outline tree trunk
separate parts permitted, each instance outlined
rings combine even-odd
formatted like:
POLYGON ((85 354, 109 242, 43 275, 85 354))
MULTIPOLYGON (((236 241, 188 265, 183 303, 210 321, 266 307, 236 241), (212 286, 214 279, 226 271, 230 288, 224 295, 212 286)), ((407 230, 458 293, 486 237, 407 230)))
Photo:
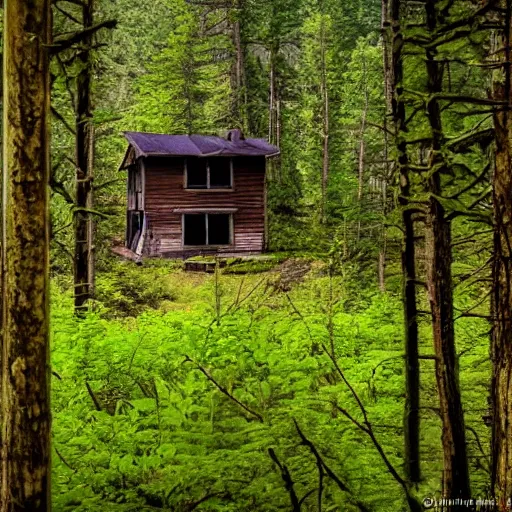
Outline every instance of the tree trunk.
POLYGON ((271 49, 270 51, 269 86, 269 118, 268 127, 269 131, 268 135, 269 143, 275 143, 275 61, 275 57, 273 49, 271 49))
POLYGON ((385 293, 386 291, 385 271, 386 267, 386 260, 387 238, 385 228, 383 228, 382 243, 382 247, 379 252, 378 259, 378 277, 379 289, 381 293, 385 293))
MULTIPOLYGON (((279 90, 276 81, 276 76, 277 72, 276 67, 276 62, 278 53, 278 49, 272 43, 269 58, 270 59, 269 70, 269 142, 274 145, 279 146, 281 133, 281 112, 279 90)), ((275 158, 268 161, 268 176, 270 181, 281 181, 279 159, 275 158)))
POLYGON ((397 157, 397 167, 399 174, 399 204, 402 210, 403 240, 402 247, 403 301, 405 329, 405 356, 406 398, 404 412, 405 467, 408 482, 420 482, 419 432, 420 424, 419 414, 420 398, 420 379, 418 351, 418 331, 416 285, 416 273, 415 234, 413 212, 410 208, 409 202, 410 192, 409 161, 405 139, 406 125, 406 112, 403 97, 403 35, 401 31, 401 18, 400 14, 401 0, 391 0, 388 7, 387 0, 383 0, 384 24, 388 37, 384 39, 384 52, 389 52, 387 59, 389 63, 385 77, 388 101, 391 101, 391 112, 393 116, 397 157))
MULTIPOLYGON (((507 510, 507 501, 512 498, 512 389, 510 385, 510 376, 512 372, 512 176, 512 117, 509 109, 497 110, 494 115, 494 123, 496 140, 495 165, 493 181, 494 239, 493 268, 493 322, 491 346, 491 356, 493 364, 492 391, 492 414, 493 418, 492 433, 492 488, 500 511, 507 510)), ((495 34, 492 46, 493 54, 503 62, 502 68, 494 72, 493 80, 493 99, 510 103, 511 92, 510 59, 510 36, 512 28, 512 17, 511 0, 502 0, 499 6, 504 9, 504 30, 495 34), (496 52, 500 48, 505 51, 496 52)))
MULTIPOLYGON (((361 203, 363 195, 364 179, 365 153, 365 143, 366 121, 368 112, 369 104, 368 92, 366 84, 364 86, 364 104, 361 118, 361 122, 359 138, 358 165, 358 201, 361 209, 361 203)), ((363 71, 364 75, 366 72, 364 69, 363 71)), ((366 82, 366 77, 364 79, 366 82)))
MULTIPOLYGON (((77 78, 76 125, 76 159, 77 165, 76 188, 75 241, 74 279, 75 287, 75 308, 78 313, 86 309, 86 302, 93 296, 94 282, 94 221, 91 212, 93 205, 93 172, 94 138, 92 115, 93 111, 91 89, 92 68, 91 49, 93 41, 92 35, 84 39, 78 58, 81 68, 77 78)), ((86 0, 82 7, 83 25, 84 29, 91 27, 93 23, 94 0, 86 0)))
POLYGON ((322 174, 321 189, 322 193, 321 202, 321 221, 325 223, 325 216, 327 200, 327 192, 329 177, 329 133, 330 129, 329 106, 329 92, 327 76, 326 47, 327 46, 326 39, 325 17, 323 11, 323 2, 321 5, 322 12, 321 29, 321 39, 320 43, 321 49, 321 87, 323 110, 323 120, 322 135, 323 139, 322 158, 322 174))
POLYGON ((231 28, 233 45, 235 49, 235 59, 233 63, 231 74, 232 104, 232 118, 237 122, 243 131, 248 131, 246 106, 244 102, 245 76, 245 65, 244 61, 245 54, 241 31, 241 17, 243 12, 244 4, 243 0, 236 0, 236 16, 232 24, 231 28))
MULTIPOLYGON (((390 25, 389 0, 382 0, 381 7, 381 33, 383 50, 382 54, 383 60, 384 91, 385 107, 385 112, 383 117, 385 174, 382 184, 382 209, 383 219, 387 216, 388 212, 387 189, 388 184, 395 175, 396 168, 390 160, 390 131, 389 126, 393 116, 393 74, 392 67, 393 63, 392 54, 392 33, 390 30, 390 25)), ((378 261, 378 273, 379 289, 383 294, 386 290, 386 283, 385 276, 387 249, 387 231, 385 223, 383 221, 382 230, 382 246, 379 252, 378 261)))
MULTIPOLYGON (((451 270, 452 259, 451 238, 451 224, 442 205, 437 198, 441 195, 441 174, 448 172, 447 164, 441 154, 443 137, 440 103, 434 96, 442 91, 443 77, 443 64, 438 61, 436 48, 426 50, 427 91, 431 98, 427 105, 427 116, 431 131, 432 143, 429 159, 430 176, 428 180, 429 197, 426 214, 427 286, 432 316, 433 335, 436 360, 436 376, 442 425, 442 440, 444 464, 443 477, 443 496, 447 498, 470 498, 470 488, 464 417, 458 379, 458 363, 455 350, 455 341, 453 311, 453 286, 451 270)), ((438 29, 437 0, 427 0, 425 4, 427 27, 431 34, 438 29)))
MULTIPOLYGON (((442 425, 442 440, 444 461, 443 480, 443 496, 447 498, 469 498, 470 494, 469 485, 464 418, 458 380, 458 364, 456 355, 453 319, 453 303, 451 267, 452 260, 451 247, 451 228, 442 206, 438 200, 432 197, 429 201, 427 210, 426 229, 427 284, 433 325, 434 349, 436 360, 436 376, 442 425)), ((432 195, 440 195, 440 178, 437 173, 430 181, 430 191, 432 195)))
POLYGON ((4 145, 2 263, 2 385, 1 406, 2 427, 0 512, 45 512, 50 510, 50 431, 48 294, 49 232, 48 197, 49 167, 49 139, 48 122, 50 91, 47 45, 51 42, 51 17, 49 0, 6 0, 4 15, 4 145))
POLYGON ((365 81, 364 86, 364 102, 361 120, 359 139, 358 164, 358 198, 359 214, 357 236, 357 240, 360 241, 361 225, 361 218, 363 211, 362 199, 363 199, 364 178, 365 156, 365 141, 366 123, 369 106, 369 97, 367 85, 366 68, 365 64, 363 64, 363 80, 365 81))

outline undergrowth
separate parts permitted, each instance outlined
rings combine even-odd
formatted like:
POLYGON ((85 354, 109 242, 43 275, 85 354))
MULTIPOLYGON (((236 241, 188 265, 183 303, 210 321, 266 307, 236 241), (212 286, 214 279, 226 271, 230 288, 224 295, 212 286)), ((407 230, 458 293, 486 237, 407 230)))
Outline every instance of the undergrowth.
MULTIPOLYGON (((319 467, 325 465, 321 482, 323 510, 361 510, 396 511, 405 509, 404 496, 368 435, 355 425, 364 421, 359 399, 389 462, 402 474, 402 414, 404 386, 401 307, 398 298, 372 290, 363 292, 349 270, 342 275, 330 276, 315 270, 285 293, 273 286, 273 273, 238 276, 191 274, 159 264, 152 267, 120 266, 112 274, 98 278, 104 304, 81 321, 71 317, 71 295, 53 287, 53 323, 54 507, 56 511, 141 512, 158 510, 257 511, 266 512, 291 510, 291 489, 302 503, 302 511, 316 511, 319 492, 319 467), (170 308, 148 309, 133 317, 150 294, 170 308), (134 286, 128 294, 121 281, 134 286), (115 317, 120 302, 124 309, 115 317), (332 476, 324 475, 327 466, 332 476)), ((485 491, 478 444, 486 446, 489 433, 478 414, 487 407, 482 387, 487 382, 486 342, 482 320, 471 318, 459 327, 463 394, 472 411, 467 420, 475 435, 470 441, 474 491, 485 491)), ((432 412, 436 404, 431 362, 426 359, 422 387, 432 392, 422 405, 422 444, 424 480, 418 491, 419 498, 436 492, 442 465, 439 439, 441 431, 438 417, 432 412)), ((423 324, 423 354, 431 353, 427 323, 423 324)))

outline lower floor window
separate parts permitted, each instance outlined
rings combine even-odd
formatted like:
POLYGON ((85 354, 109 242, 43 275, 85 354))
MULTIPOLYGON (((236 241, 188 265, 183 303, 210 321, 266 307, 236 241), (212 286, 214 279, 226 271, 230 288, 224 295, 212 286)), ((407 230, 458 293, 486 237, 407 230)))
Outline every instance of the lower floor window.
POLYGON ((184 245, 189 246, 216 245, 227 245, 231 244, 232 237, 231 220, 231 214, 194 213, 194 214, 183 214, 184 245))

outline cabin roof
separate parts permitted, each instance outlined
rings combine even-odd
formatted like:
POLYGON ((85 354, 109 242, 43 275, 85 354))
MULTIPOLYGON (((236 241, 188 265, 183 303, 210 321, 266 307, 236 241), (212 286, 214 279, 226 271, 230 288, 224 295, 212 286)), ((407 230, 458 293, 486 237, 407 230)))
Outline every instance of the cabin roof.
POLYGON ((135 157, 162 156, 195 156, 199 157, 212 156, 271 156, 279 154, 279 149, 262 139, 243 138, 239 130, 231 130, 226 139, 216 136, 194 135, 172 135, 136 132, 124 132, 125 136, 135 153, 135 157))

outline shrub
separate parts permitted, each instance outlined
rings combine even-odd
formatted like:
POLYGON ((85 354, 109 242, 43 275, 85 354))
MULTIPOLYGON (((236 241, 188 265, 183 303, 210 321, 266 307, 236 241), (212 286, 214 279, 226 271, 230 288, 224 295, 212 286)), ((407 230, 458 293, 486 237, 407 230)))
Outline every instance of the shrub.
POLYGON ((105 309, 104 313, 115 312, 115 316, 135 316, 149 308, 158 309, 164 301, 174 301, 178 295, 166 278, 168 272, 166 266, 159 265, 151 266, 146 270, 130 262, 123 262, 117 264, 110 273, 99 276, 96 286, 96 301, 102 304, 105 309))

